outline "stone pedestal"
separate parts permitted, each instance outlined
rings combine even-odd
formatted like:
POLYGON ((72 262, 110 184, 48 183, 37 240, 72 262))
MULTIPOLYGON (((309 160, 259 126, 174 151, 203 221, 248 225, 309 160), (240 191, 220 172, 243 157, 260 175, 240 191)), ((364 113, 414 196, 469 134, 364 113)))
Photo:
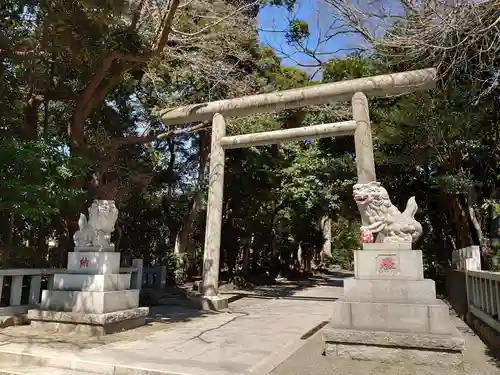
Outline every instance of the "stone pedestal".
POLYGON ((344 281, 344 297, 334 303, 334 312, 330 325, 324 330, 325 354, 361 360, 377 360, 387 362, 403 362, 410 361, 417 364, 430 364, 458 366, 462 363, 462 351, 464 347, 464 340, 451 321, 448 307, 443 301, 436 299, 435 284, 433 280, 424 279, 423 272, 422 251, 418 250, 411 250, 411 244, 364 244, 364 250, 354 250, 355 270, 355 277, 344 281))
POLYGON ((66 332, 75 331, 92 335, 103 335, 137 327, 145 324, 145 319, 149 312, 149 308, 145 307, 139 308, 139 290, 130 289, 131 279, 131 274, 120 274, 120 254, 114 251, 114 247, 104 248, 90 246, 86 247, 78 247, 76 251, 68 254, 68 274, 55 274, 52 289, 43 291, 40 305, 40 309, 28 311, 28 316, 33 326, 66 332))

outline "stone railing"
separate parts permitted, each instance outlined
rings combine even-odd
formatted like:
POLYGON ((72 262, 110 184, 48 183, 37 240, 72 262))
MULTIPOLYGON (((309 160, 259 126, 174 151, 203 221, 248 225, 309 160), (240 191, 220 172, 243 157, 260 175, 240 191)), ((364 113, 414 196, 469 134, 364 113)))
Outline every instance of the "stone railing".
POLYGON ((481 271, 480 250, 478 246, 471 246, 453 252, 453 269, 447 270, 446 280, 447 298, 456 312, 469 326, 473 328, 482 340, 492 349, 496 351, 500 351, 500 322, 498 317, 500 306, 500 272, 481 271))
POLYGON ((479 246, 470 246, 462 249, 455 250, 452 255, 452 261, 454 270, 449 274, 454 280, 450 289, 455 291, 454 296, 448 295, 452 299, 451 303, 460 306, 458 310, 464 310, 463 314, 472 314, 478 319, 482 321, 500 334, 500 322, 499 318, 500 308, 500 272, 481 271, 481 258, 479 246), (463 305, 465 301, 466 306, 463 305))
POLYGON ((42 286, 42 279, 47 279, 47 287, 49 290, 53 280, 53 275, 57 273, 65 273, 66 269, 9 269, 5 270, 0 270, 0 300, 4 306, 0 308, 0 316, 9 316, 26 313, 29 308, 40 302, 42 286), (8 296, 3 295, 3 291, 7 288, 8 296), (28 284, 25 284, 25 277, 29 278, 28 284), (29 287, 27 298, 26 295, 26 287, 29 287))
MULTIPOLYGON (((26 314, 29 309, 34 307, 40 302, 42 289, 52 289, 54 274, 66 273, 67 269, 6 269, 0 271, 0 326, 4 317, 7 317, 26 314), (4 290, 7 295, 1 295, 4 290)), ((140 289, 144 287, 164 288, 166 285, 166 267, 162 266, 156 267, 143 267, 143 259, 133 259, 131 267, 124 267, 120 268, 120 273, 131 273, 131 289, 140 289)))
POLYGON ((499 317, 500 311, 500 272, 478 271, 466 271, 467 300, 469 312, 481 320, 495 330, 500 334, 500 321, 499 317))

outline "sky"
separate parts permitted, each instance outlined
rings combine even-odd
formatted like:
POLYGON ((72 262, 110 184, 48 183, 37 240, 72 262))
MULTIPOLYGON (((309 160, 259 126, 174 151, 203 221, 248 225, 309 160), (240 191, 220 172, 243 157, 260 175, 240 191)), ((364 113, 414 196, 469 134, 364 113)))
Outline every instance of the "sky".
MULTIPOLYGON (((259 39, 262 44, 271 46, 283 59, 282 65, 295 66, 302 64, 308 65, 316 63, 314 60, 303 53, 297 52, 296 48, 287 44, 285 38, 285 31, 290 20, 294 18, 303 20, 308 23, 311 35, 307 41, 307 48, 312 49, 318 47, 317 52, 323 61, 336 56, 342 56, 348 53, 347 49, 357 46, 361 46, 362 41, 361 37, 350 34, 344 34, 338 37, 333 38, 325 42, 326 36, 331 34, 334 17, 330 7, 323 2, 316 0, 298 0, 298 4, 290 15, 284 7, 274 7, 268 6, 261 8, 258 18, 259 34, 259 39)), ((318 68, 308 67, 301 67, 312 74, 318 68)))

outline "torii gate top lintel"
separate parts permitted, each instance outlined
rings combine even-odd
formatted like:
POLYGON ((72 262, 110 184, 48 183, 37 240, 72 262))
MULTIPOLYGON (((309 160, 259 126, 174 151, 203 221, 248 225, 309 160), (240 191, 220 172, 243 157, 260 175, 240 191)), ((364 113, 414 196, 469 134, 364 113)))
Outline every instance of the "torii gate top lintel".
POLYGON ((245 96, 237 98, 190 105, 166 110, 161 115, 162 121, 167 125, 181 124, 195 122, 210 121, 217 112, 226 117, 239 117, 259 113, 271 112, 277 110, 298 108, 310 105, 317 105, 343 101, 349 101, 356 92, 362 92, 368 96, 376 97, 399 94, 420 90, 427 90, 434 87, 437 79, 437 72, 435 68, 424 69, 336 82, 316 85, 301 88, 255 95, 245 96))

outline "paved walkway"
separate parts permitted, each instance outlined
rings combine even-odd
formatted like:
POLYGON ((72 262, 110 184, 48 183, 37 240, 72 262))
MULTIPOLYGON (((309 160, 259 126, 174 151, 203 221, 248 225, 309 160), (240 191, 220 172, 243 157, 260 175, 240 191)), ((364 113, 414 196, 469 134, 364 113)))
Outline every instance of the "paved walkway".
POLYGON ((464 351, 464 369, 461 370, 428 366, 416 366, 411 364, 393 365, 367 361, 355 361, 340 359, 333 359, 317 354, 323 351, 323 343, 320 332, 314 336, 303 346, 271 372, 272 375, 385 375, 487 375, 500 374, 500 361, 491 356, 489 351, 482 342, 466 324, 458 318, 454 317, 455 323, 466 339, 466 351, 464 351))
POLYGON ((102 339, 83 340, 77 336, 55 335, 49 336, 35 332, 29 327, 13 327, 0 331, 0 359, 2 351, 26 353, 53 357, 53 367, 62 360, 75 362, 84 361, 162 371, 175 374, 233 375, 247 373, 261 373, 261 369, 269 367, 269 361, 276 361, 276 352, 291 343, 296 344, 304 334, 330 318, 332 304, 342 293, 341 282, 325 282, 322 278, 299 285, 292 283, 260 289, 263 295, 244 298, 231 303, 229 313, 203 314, 198 311, 169 306, 163 313, 168 317, 173 312, 177 312, 177 319, 165 318, 164 323, 161 310, 154 319, 151 326, 106 337, 102 339))
MULTIPOLYGON (((150 325, 131 331, 109 336, 102 339, 86 340, 69 336, 47 336, 33 331, 30 327, 14 327, 0 331, 0 360, 2 351, 37 354, 53 358, 45 366, 57 367, 63 361, 81 364, 72 367, 82 372, 108 368, 105 373, 119 373, 111 365, 123 368, 142 368, 167 374, 216 375, 257 374, 298 375, 402 374, 443 374, 443 369, 431 369, 381 365, 376 363, 329 359, 322 356, 322 342, 318 333, 308 340, 300 340, 316 327, 330 318, 333 301, 343 293, 340 280, 319 278, 300 285, 292 283, 275 287, 263 288, 261 296, 247 297, 231 303, 231 313, 206 314, 177 307, 168 307, 165 316, 158 310, 150 325), (81 367, 82 360, 86 362, 85 367, 81 367)), ((481 341, 468 330, 467 370, 465 374, 487 375, 500 373, 500 369, 491 362, 481 341)), ((456 321, 466 331, 462 322, 456 321)))
POLYGON ((284 296, 277 299, 271 297, 247 298, 236 301, 231 304, 231 313, 224 313, 202 318, 180 325, 173 330, 157 332, 140 341, 113 344, 87 351, 84 355, 97 355, 117 361, 130 360, 146 364, 158 362, 160 357, 162 368, 190 374, 227 374, 239 374, 258 369, 260 364, 267 361, 281 347, 291 342, 296 342, 304 334, 329 318, 332 302, 342 294, 341 288, 324 285, 318 285, 313 288, 298 291, 292 296, 284 296))

